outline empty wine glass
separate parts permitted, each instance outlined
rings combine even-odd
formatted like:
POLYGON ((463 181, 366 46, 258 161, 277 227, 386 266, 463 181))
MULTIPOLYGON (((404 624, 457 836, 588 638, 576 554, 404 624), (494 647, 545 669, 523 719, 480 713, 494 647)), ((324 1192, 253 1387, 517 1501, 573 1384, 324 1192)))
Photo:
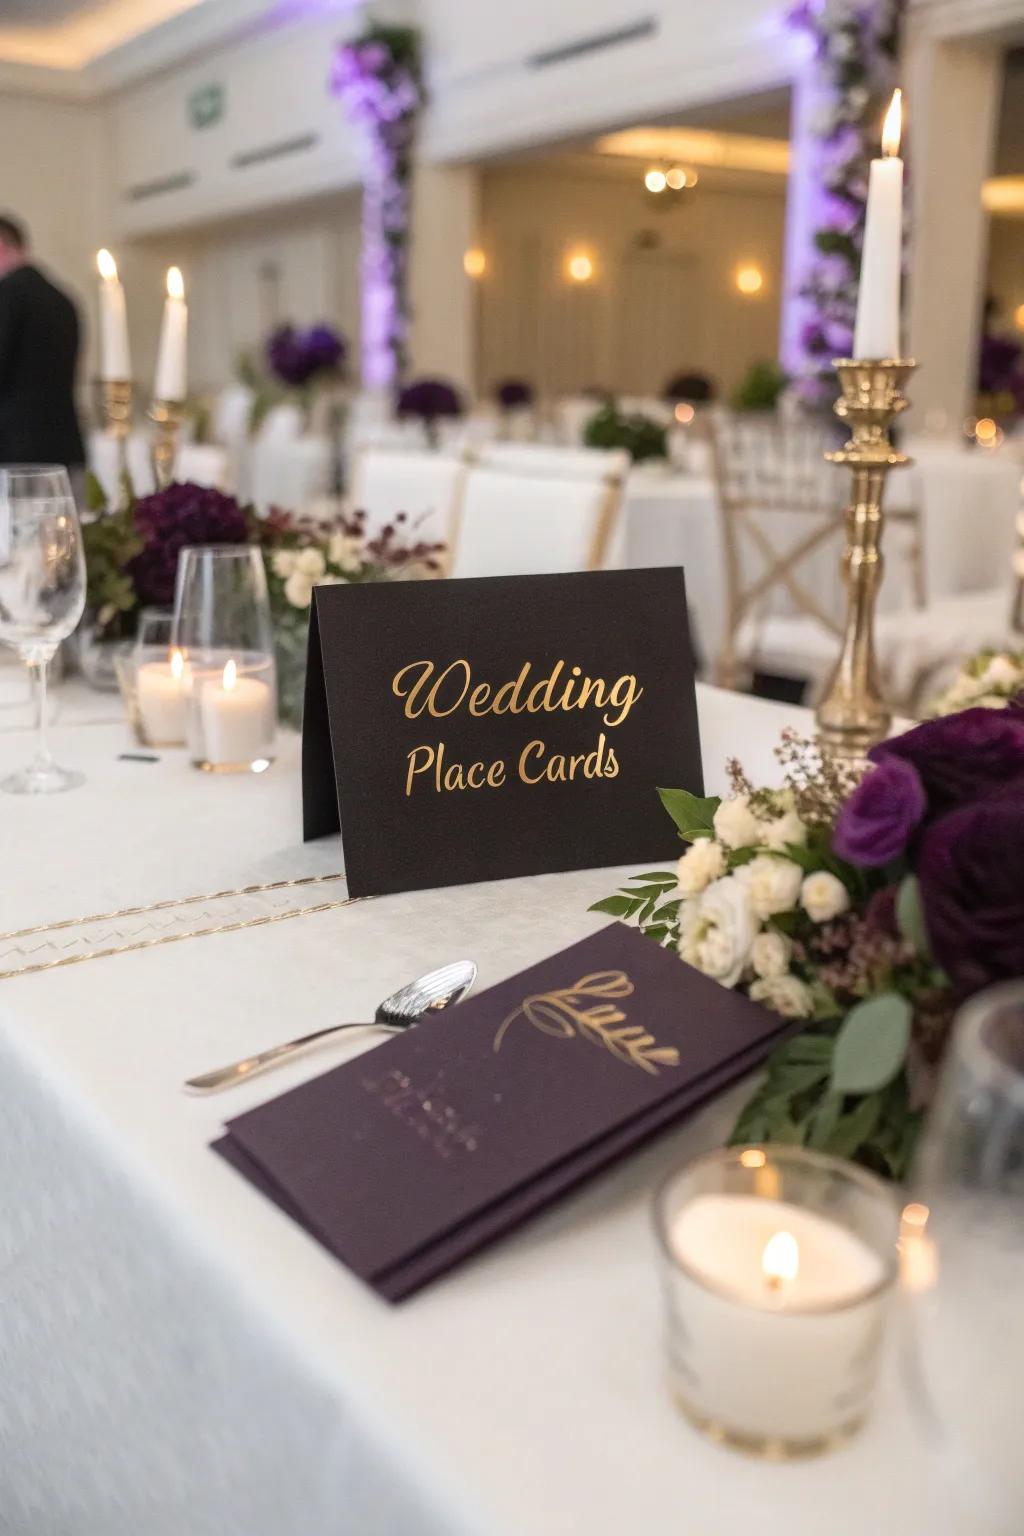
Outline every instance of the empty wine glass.
POLYGON ((1024 1498, 1024 1465, 1019 1448, 1020 1383, 1024 1372, 1024 1334, 1020 1314, 1024 1283, 1024 983, 1012 982, 989 989, 966 1004, 959 1017, 939 1093, 925 1133, 913 1181, 914 1201, 904 1209, 901 1240, 903 1288, 907 1294, 910 1387, 935 1449, 949 1498, 967 1502, 963 1514, 973 1536, 1019 1536, 1024 1498))
POLYGON ((49 753, 46 737, 46 670, 61 641, 70 635, 78 623, 85 607, 86 575, 81 532, 68 474, 61 466, 0 466, 0 641, 13 647, 36 676, 37 743, 35 759, 29 766, 0 781, 3 791, 25 794, 51 793, 72 788, 84 782, 81 774, 60 768, 49 753))

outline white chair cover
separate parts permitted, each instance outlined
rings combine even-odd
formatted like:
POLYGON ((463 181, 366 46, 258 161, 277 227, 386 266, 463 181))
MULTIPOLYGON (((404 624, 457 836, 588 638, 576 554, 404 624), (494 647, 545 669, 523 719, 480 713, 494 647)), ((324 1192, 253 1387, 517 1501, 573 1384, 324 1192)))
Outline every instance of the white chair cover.
POLYGON ((289 442, 297 440, 302 436, 305 423, 302 410, 294 403, 286 402, 271 407, 261 423, 257 435, 257 440, 263 442, 289 442))
POLYGON ((299 437, 291 440, 258 438, 252 445, 249 468, 250 476, 249 496, 261 514, 274 507, 298 514, 303 513, 313 501, 326 495, 331 488, 332 450, 328 438, 299 437))
POLYGON ((609 495, 608 487, 599 481, 518 476, 491 469, 473 469, 468 476, 451 574, 457 577, 547 573, 585 570, 590 566, 609 495))
POLYGON ((476 459, 483 467, 498 468, 520 475, 534 475, 538 477, 594 481, 623 480, 630 470, 630 457, 625 449, 611 449, 560 447, 531 443, 504 442, 490 444, 477 450, 476 459))
POLYGON ((175 466, 175 478, 179 481, 192 483, 225 491, 231 488, 229 452, 226 448, 216 445, 185 444, 178 450, 175 466))
POLYGON ((239 383, 233 383, 220 390, 214 400, 211 421, 211 435, 216 443, 231 444, 245 439, 249 433, 254 394, 249 386, 239 383))
POLYGON ((402 512, 408 516, 408 531, 412 539, 448 543, 452 537, 455 515, 464 484, 466 472, 464 461, 456 457, 420 451, 370 448, 359 455, 355 464, 350 501, 353 509, 367 512, 367 528, 371 536, 402 512))
POLYGON ((601 408, 600 401, 591 396, 573 396, 560 399, 554 406, 554 417, 557 440, 568 445, 582 445, 584 431, 588 423, 601 408))

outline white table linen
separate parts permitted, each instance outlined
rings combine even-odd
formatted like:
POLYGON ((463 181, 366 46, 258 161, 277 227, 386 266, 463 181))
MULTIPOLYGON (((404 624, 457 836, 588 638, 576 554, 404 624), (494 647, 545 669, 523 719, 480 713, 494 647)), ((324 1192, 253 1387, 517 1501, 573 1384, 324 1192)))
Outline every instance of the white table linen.
MULTIPOLYGON (((890 1380, 867 1431, 844 1452, 798 1465, 768 1466, 726 1453, 692 1432, 670 1404, 662 1377, 661 1320, 649 1207, 652 1184, 669 1166, 720 1141, 743 1089, 723 1099, 404 1306, 390 1309, 207 1149, 225 1119, 336 1063, 359 1047, 340 1044, 221 1098, 186 1099, 179 1089, 184 1076, 323 1021, 364 1017, 395 982, 462 953, 478 960, 483 987, 591 932, 605 920, 585 908, 617 883, 619 871, 594 871, 390 897, 264 929, 203 939, 0 983, 0 1284, 0 1532, 12 1536, 490 1536, 731 1535, 754 1524, 761 1536, 969 1536, 927 1498, 929 1469, 899 1382, 890 1380)), ((169 752, 158 765, 118 763, 123 727, 55 731, 56 755, 89 775, 77 793, 0 806, 8 880, 0 883, 2 928, 198 889, 337 867, 337 841, 301 846, 297 739, 283 737, 279 762, 263 777, 209 779, 169 752)), ((722 760, 739 749, 755 779, 772 775, 771 748, 783 723, 807 724, 803 712, 701 689, 700 712, 709 787, 722 788, 722 760)), ((0 738, 0 771, 22 761, 28 738, 0 738)))

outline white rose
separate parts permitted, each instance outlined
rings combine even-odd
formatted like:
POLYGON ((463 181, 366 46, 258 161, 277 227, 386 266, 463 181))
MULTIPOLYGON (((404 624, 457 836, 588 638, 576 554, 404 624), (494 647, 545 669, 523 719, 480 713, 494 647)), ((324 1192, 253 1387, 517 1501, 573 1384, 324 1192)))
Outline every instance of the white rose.
POLYGON ((685 902, 680 911, 679 953, 683 960, 728 987, 734 987, 739 981, 748 962, 755 926, 746 887, 732 875, 713 882, 700 896, 685 902))
POLYGON ((363 542, 360 536, 337 532, 331 536, 328 548, 330 561, 346 573, 353 573, 361 569, 364 557, 363 542))
POLYGON ((293 606, 299 608, 308 608, 310 604, 314 582, 311 578, 300 570, 294 570, 286 580, 284 590, 287 601, 293 606))
POLYGON ((765 979, 781 977, 788 971, 792 950, 792 944, 786 936, 774 930, 767 930, 757 935, 752 944, 750 957, 753 968, 759 978, 765 979))
POLYGON ((709 838, 700 838, 691 845, 679 860, 677 874, 679 890, 684 897, 693 897, 703 892, 710 883, 725 873, 725 854, 720 844, 709 838))
POLYGON ((295 568, 296 560, 296 551, 283 549, 275 552, 272 557, 272 567, 275 574, 280 578, 284 579, 291 575, 295 568))
POLYGON ((762 822, 760 826, 761 840, 764 846, 778 852, 783 852, 788 845, 803 846, 807 839, 807 828, 797 813, 792 810, 773 820, 762 822))
POLYGON ((326 569, 326 561, 322 551, 314 547, 301 549, 297 554, 295 562, 295 570, 315 581, 323 575, 326 569))
POLYGON ((749 807, 748 796, 740 795, 722 802, 715 813, 713 823, 716 836, 727 847, 735 849, 756 845, 758 836, 758 822, 749 807))
POLYGON ((800 892, 800 902, 808 916, 816 923, 825 923, 849 909, 850 901, 847 889, 836 876, 826 871, 820 871, 809 875, 803 880, 800 892))
POLYGON ((1009 696, 1004 695, 989 694, 978 698, 974 701, 974 707, 999 710, 1006 709, 1010 702, 1009 696))
POLYGON ((763 977, 755 981, 748 990, 751 1000, 764 1004, 773 1011, 787 1018, 806 1018, 811 1016, 813 1009, 811 993, 803 981, 790 973, 777 976, 763 977))
POLYGON ((753 911, 762 921, 770 917, 790 910, 797 905, 803 877, 801 869, 787 857, 764 854, 757 856, 737 871, 738 876, 747 886, 753 911))
POLYGON ((977 680, 980 690, 989 693, 998 688, 1003 687, 1012 689, 1020 687, 1023 671, 1005 654, 998 654, 991 658, 977 680))

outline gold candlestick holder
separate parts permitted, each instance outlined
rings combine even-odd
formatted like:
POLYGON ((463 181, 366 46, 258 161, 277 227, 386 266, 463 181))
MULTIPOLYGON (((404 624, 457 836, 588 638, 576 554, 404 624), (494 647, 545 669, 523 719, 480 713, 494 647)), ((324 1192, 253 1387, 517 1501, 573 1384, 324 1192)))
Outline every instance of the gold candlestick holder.
POLYGON ((163 400, 154 400, 150 408, 149 416, 157 429, 152 452, 155 477, 158 489, 166 489, 173 481, 178 439, 184 418, 184 411, 182 402, 163 400))
POLYGON ((125 510, 132 494, 127 461, 127 441, 131 431, 133 408, 133 388, 130 380, 100 380, 101 406, 105 429, 114 440, 116 449, 117 489, 115 510, 125 510))
POLYGON ((837 755, 859 759, 889 732, 892 714, 884 699, 878 676, 874 640, 875 606, 884 571, 881 544, 884 523, 883 502, 885 478, 889 470, 912 462, 893 448, 888 432, 893 419, 908 406, 902 387, 916 364, 909 360, 856 361, 843 359, 836 362, 842 393, 834 408, 837 415, 851 426, 851 436, 843 448, 825 455, 830 462, 852 467, 852 496, 845 513, 846 543, 843 558, 843 577, 847 595, 847 611, 840 656, 816 712, 818 733, 827 748, 837 755))

